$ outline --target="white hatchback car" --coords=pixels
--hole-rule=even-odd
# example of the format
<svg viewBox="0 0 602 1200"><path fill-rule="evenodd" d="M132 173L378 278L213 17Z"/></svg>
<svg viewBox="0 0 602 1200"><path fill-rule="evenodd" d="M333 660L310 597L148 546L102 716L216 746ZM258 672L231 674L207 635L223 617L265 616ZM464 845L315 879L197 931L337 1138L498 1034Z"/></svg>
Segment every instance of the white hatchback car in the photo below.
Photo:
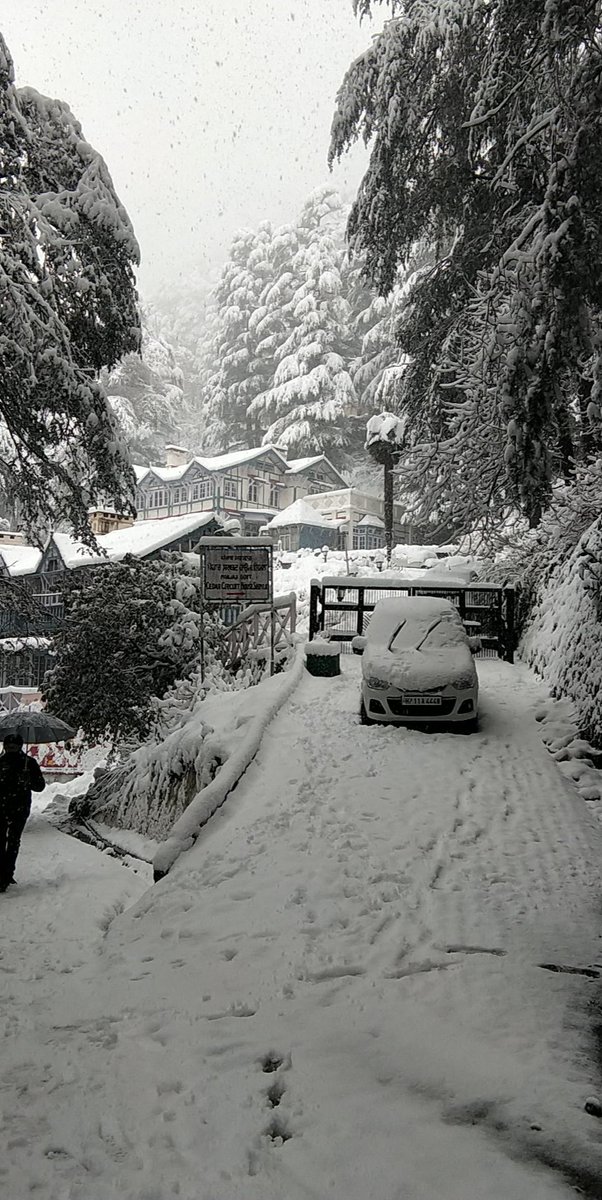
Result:
<svg viewBox="0 0 602 1200"><path fill-rule="evenodd" d="M435 723L461 725L468 732L476 729L478 718L478 679L473 656L474 640L468 637L457 609L451 602L435 597L423 596L415 597L402 596L380 600L376 605L365 637L354 639L354 648L362 653L361 719L363 723L386 722L429 725Z"/></svg>

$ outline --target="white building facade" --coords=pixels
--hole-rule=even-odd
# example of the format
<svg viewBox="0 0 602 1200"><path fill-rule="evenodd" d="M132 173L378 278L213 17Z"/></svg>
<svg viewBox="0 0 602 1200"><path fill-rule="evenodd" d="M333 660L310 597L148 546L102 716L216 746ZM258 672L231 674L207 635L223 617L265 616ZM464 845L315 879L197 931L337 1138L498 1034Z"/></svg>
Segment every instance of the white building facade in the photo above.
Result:
<svg viewBox="0 0 602 1200"><path fill-rule="evenodd" d="M178 516L194 512L211 512L240 520L242 535L256 537L260 529L279 512L298 499L345 486L345 480L324 455L288 461L277 447L264 446L211 457L190 455L183 447L168 446L166 450L166 465L135 466L137 481L136 502L139 520Z"/></svg>

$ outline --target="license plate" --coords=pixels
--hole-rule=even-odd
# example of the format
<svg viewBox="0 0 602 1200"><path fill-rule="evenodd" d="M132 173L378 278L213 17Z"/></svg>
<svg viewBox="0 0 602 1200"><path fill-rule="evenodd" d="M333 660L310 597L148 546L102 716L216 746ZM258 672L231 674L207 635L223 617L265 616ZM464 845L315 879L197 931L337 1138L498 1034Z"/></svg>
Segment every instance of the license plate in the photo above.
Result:
<svg viewBox="0 0 602 1200"><path fill-rule="evenodd" d="M421 694L411 695L413 694L404 694L401 698L403 705L419 705L440 706L442 702L442 698L440 696L436 696Z"/></svg>

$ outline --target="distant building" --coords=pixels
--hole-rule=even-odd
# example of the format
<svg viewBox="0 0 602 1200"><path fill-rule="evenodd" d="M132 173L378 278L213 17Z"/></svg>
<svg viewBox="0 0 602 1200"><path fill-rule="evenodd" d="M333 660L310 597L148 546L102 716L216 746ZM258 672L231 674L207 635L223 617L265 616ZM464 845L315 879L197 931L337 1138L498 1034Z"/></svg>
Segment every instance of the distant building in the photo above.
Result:
<svg viewBox="0 0 602 1200"><path fill-rule="evenodd" d="M276 539L283 550L293 551L304 547L324 544L341 549L382 549L385 544L384 503L380 497L348 488L309 493L303 500L303 522L298 521L300 510L297 503L293 503L265 525L264 532ZM405 518L403 505L394 502L393 544L410 544L413 537L412 526ZM331 540L324 535L321 542L316 541L318 528L331 532ZM312 508L316 518L312 526L310 515Z"/></svg>
<svg viewBox="0 0 602 1200"><path fill-rule="evenodd" d="M209 511L240 520L242 535L253 536L280 511L300 498L347 486L345 480L324 454L288 461L276 446L263 446L216 456L192 456L183 447L167 446L165 465L135 466L137 482L136 501L139 521Z"/></svg>
<svg viewBox="0 0 602 1200"><path fill-rule="evenodd" d="M309 504L306 499L300 498L274 517L264 529L265 533L273 537L283 550L297 550L303 548L320 548L324 546L334 549L339 548L340 534L338 523L322 516L318 509Z"/></svg>
<svg viewBox="0 0 602 1200"><path fill-rule="evenodd" d="M38 689L47 670L52 665L51 638L64 615L62 582L65 572L121 561L128 553L143 559L154 559L164 551L188 552L194 549L200 537L238 531L238 524L213 513L196 513L158 520L132 523L97 536L98 553L65 533L54 533L42 549L0 537L0 576L20 581L37 602L37 612L34 619L16 607L0 609L0 706L4 695L13 694L15 689L29 691Z"/></svg>

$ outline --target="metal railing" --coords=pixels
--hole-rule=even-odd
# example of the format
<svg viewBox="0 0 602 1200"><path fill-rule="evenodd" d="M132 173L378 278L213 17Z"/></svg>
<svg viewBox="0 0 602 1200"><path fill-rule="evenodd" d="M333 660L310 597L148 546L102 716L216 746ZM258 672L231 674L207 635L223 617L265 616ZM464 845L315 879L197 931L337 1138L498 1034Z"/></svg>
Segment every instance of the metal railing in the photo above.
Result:
<svg viewBox="0 0 602 1200"><path fill-rule="evenodd" d="M514 662L515 638L515 588L478 583L464 585L421 584L413 580L365 579L349 576L334 576L312 581L310 593L310 639L326 631L331 638L344 644L365 633L373 610L378 600L395 595L420 596L436 596L450 600L457 607L468 633L479 637L482 647L481 656L500 657L509 662Z"/></svg>

